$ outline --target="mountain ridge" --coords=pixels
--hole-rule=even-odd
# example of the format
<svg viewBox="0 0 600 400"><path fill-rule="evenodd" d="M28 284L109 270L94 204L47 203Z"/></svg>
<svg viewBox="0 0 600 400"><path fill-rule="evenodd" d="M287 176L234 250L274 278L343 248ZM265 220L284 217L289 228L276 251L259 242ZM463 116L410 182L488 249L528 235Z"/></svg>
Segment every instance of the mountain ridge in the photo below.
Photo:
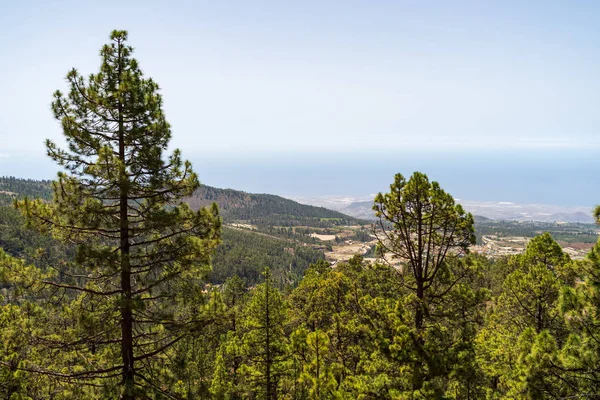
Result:
<svg viewBox="0 0 600 400"><path fill-rule="evenodd" d="M221 215L226 222L248 221L261 225L279 225L283 226L302 225L316 226L331 225L354 225L366 222L338 211L323 207L304 204L277 195L269 194L250 193L234 189L222 189L202 184L192 195L184 199L193 209L209 206L214 202L218 204ZM0 204L11 204L14 199L26 196L49 200L51 196L51 181L45 180L24 179L12 177L0 177Z"/></svg>
<svg viewBox="0 0 600 400"><path fill-rule="evenodd" d="M352 225L366 222L344 213L319 206L303 204L277 195L250 193L233 189L222 189L204 185L195 191L193 195L185 199L191 207L195 209L209 205L214 202L218 204L223 219L228 222L243 221L252 221L256 223L267 222L271 225L289 226L294 225L302 225L306 222L313 223L323 221L328 221L336 225Z"/></svg>

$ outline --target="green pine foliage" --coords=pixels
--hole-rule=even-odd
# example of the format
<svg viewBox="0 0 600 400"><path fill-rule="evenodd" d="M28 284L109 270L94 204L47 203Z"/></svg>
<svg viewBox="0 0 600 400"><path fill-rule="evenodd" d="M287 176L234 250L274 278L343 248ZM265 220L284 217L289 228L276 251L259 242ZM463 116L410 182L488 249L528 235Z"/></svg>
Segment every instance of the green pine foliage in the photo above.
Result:
<svg viewBox="0 0 600 400"><path fill-rule="evenodd" d="M274 285L270 271L267 267L264 272L264 283L259 284L252 292L244 311L244 319L242 323L243 334L241 338L241 352L245 361L240 368L240 373L244 381L243 390L259 398L274 400L278 399L281 391L281 382L286 372L284 361L288 352L288 341L284 332L284 325L287 315L287 303L282 295Z"/></svg>
<svg viewBox="0 0 600 400"><path fill-rule="evenodd" d="M449 301L454 289L460 288L469 272L462 263L456 261L457 257L468 253L468 246L475 243L474 222L472 215L464 211L460 205L455 204L452 196L441 189L437 182L430 182L425 174L415 172L408 181L398 173L390 187L390 192L385 194L379 193L375 199L374 211L378 219L377 226L378 247L383 260L399 269L399 280L407 295L402 301L402 319L416 353L410 356L410 373L412 377L412 390L435 393L439 390L436 378L443 373L448 361L439 343L452 340L447 334L450 330L440 328L440 322L444 317L444 309L437 309L442 302Z"/></svg>
<svg viewBox="0 0 600 400"><path fill-rule="evenodd" d="M532 398L559 397L568 392L564 384L553 375L551 366L556 362L558 346L565 342L566 336L565 324L559 309L559 297L562 289L570 283L570 271L571 261L549 234L545 233L530 241L524 254L512 257L513 272L506 277L502 285L502 292L496 296L488 309L486 324L480 331L477 337L479 360L489 381L494 383L486 390L495 396L523 396Z"/></svg>
<svg viewBox="0 0 600 400"><path fill-rule="evenodd" d="M51 202L26 199L17 203L30 225L76 247L75 259L55 268L58 274L44 281L49 290L57 291L70 300L68 309L54 311L53 317L71 326L60 341L65 350L73 351L74 360L88 359L85 364L69 362L47 370L47 375L56 374L58 369L66 380L79 379L95 385L107 385L108 393L119 393L123 399L133 399L151 391L164 391L153 383L153 376L161 373L156 364L167 349L193 332L205 317L199 310L203 303L200 283L208 267L211 253L219 241L220 221L216 205L194 212L181 200L200 186L189 162L182 160L178 149L168 159L163 156L172 134L162 111L162 100L156 82L144 76L137 62L132 56L133 48L127 45L127 31L112 31L111 42L102 48L100 72L85 79L75 68L67 74L68 93L55 92L52 107L55 117L61 124L68 148L64 150L47 140L47 154L64 169L52 184L53 198ZM49 329L39 342L57 342L55 330Z"/></svg>
<svg viewBox="0 0 600 400"><path fill-rule="evenodd" d="M600 393L600 240L579 265L580 273L576 286L564 288L560 298L560 309L568 328L569 336L560 350L560 362L558 366L563 377L575 388L574 392L589 395Z"/></svg>
<svg viewBox="0 0 600 400"><path fill-rule="evenodd" d="M323 252L298 242L247 231L225 227L222 236L223 242L216 250L213 260L213 269L209 276L210 281L215 284L223 283L228 277L238 276L244 279L250 284L255 284L262 280L261 275L264 268L269 267L272 272L272 279L278 287L294 286L299 282L308 266L324 258Z"/></svg>
<svg viewBox="0 0 600 400"><path fill-rule="evenodd" d="M177 150L165 157L170 135L156 83L143 75L126 42L127 32L115 31L101 53L101 71L85 79L75 69L68 74L69 93L56 92L53 110L68 143L65 150L48 141L48 154L64 169L53 183L0 177L0 397L13 400L74 399L228 399L309 400L326 399L559 399L598 398L600 391L600 240L583 260L571 260L558 243L575 234L558 235L553 231L536 234L522 254L492 260L469 251L475 240L475 221L440 185L417 171L408 180L398 173L388 193L377 195L374 206L378 243L369 260L358 255L332 266L305 236L314 228L333 229L359 222L336 212L302 205L279 197L203 187ZM513 232L525 232L533 226L506 223ZM228 226L221 231L221 216L213 200L221 205ZM483 220L486 235L502 225ZM356 238L371 239L370 233L356 229ZM255 225L249 228L232 224L241 221Z"/></svg>

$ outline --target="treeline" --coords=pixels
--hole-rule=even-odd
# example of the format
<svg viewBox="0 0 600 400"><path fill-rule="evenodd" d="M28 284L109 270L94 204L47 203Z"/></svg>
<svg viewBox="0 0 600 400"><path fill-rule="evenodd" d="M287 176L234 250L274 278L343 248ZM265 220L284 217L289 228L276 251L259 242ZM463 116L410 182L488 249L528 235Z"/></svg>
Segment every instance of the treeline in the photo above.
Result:
<svg viewBox="0 0 600 400"><path fill-rule="evenodd" d="M232 228L223 229L224 245L218 248L215 259L224 256L205 281L201 276L190 276L175 286L185 291L160 311L164 313L193 313L193 325L183 330L168 322L163 325L175 339L161 350L161 355L139 364L137 376L144 379L132 397L143 399L414 399L461 399L594 398L600 390L600 241L582 261L572 261L548 232L531 239L524 254L493 260L466 250L474 240L473 218L423 174L415 173L408 181L398 175L389 193L375 197L379 244L375 253L381 261L368 264L360 255L333 268L315 252L290 240ZM103 298L90 302L87 292L102 296L94 284L82 286L82 295L72 291L87 271L68 259L52 258L45 268L30 267L23 259L38 261L35 246L59 245L53 238L28 236L23 217L4 209L3 222L2 244L20 258L0 253L0 273L4 303L0 311L0 335L4 346L0 353L0 394L5 398L47 399L112 398L123 390L119 375L103 373L114 366L119 351L104 325L106 316L116 316ZM256 264L273 265L263 270L259 278ZM291 284L295 276L304 273L297 287ZM145 312L140 302L135 308L141 317ZM305 271L300 263L312 263Z"/></svg>
<svg viewBox="0 0 600 400"><path fill-rule="evenodd" d="M219 189L204 185L195 191L193 196L185 200L194 208L200 208L216 202L219 206L222 216L226 222L244 221L261 226L304 226L327 227L341 225L354 225L366 222L341 213L324 208L301 204L275 195L265 194L252 194L230 189Z"/></svg>
<svg viewBox="0 0 600 400"><path fill-rule="evenodd" d="M226 222L242 222L252 224L262 228L306 226L320 228L327 228L348 225L363 225L367 222L329 209L302 204L279 196L267 194L252 194L231 189L221 189L203 185L198 188L192 196L186 197L185 201L194 209L209 206L215 201L219 206L222 218ZM11 177L0 177L0 205L10 205L16 199L27 197L48 200L52 199L52 192L51 181L15 178Z"/></svg>
<svg viewBox="0 0 600 400"><path fill-rule="evenodd" d="M41 198L46 200L50 200L52 195L51 181L43 180L37 180L17 178L10 176L8 177L4 176L0 178L0 205L7 205L12 203L17 198L22 198L26 196L34 198Z"/></svg>

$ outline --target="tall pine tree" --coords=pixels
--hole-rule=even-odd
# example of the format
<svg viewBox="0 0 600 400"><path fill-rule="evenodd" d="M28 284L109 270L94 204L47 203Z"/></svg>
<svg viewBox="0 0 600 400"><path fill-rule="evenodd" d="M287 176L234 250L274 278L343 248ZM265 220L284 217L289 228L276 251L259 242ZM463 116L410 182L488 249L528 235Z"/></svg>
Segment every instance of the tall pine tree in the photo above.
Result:
<svg viewBox="0 0 600 400"><path fill-rule="evenodd" d="M144 76L128 45L126 31L113 31L110 36L111 43L101 47L101 70L85 79L75 68L67 74L67 80L70 87L68 94L55 92L52 107L55 118L60 121L68 148L62 149L48 139L46 144L48 155L64 169L53 184L54 197L51 203L26 200L19 204L31 223L77 245L76 263L61 270L60 274L44 283L77 299L76 311L84 315L78 327L79 339L62 345L77 351L88 351L91 357L102 354L109 359L100 364L91 361L82 369L64 374L67 379L96 379L120 376L120 395L122 399L134 399L150 388L161 390L152 378L152 361L202 323L197 300L202 298L198 280L209 265L211 252L219 242L220 220L216 205L194 212L180 199L191 194L200 185L190 163L181 159L180 151L176 150L167 158L163 157L172 134L162 110L162 100L157 83Z"/></svg>

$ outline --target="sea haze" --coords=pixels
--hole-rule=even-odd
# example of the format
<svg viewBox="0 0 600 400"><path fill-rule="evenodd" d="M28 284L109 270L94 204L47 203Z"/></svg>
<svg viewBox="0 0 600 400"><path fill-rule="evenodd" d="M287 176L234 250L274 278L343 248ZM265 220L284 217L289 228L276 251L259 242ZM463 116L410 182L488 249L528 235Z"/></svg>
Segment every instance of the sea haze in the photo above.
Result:
<svg viewBox="0 0 600 400"><path fill-rule="evenodd" d="M276 194L288 197L340 196L365 197L381 191L387 191L395 173L401 173L408 177L414 171L424 172L456 198L473 201L513 202L527 204L546 204L564 206L583 206L590 207L600 202L600 187L597 183L597 176L600 171L600 159L595 150L556 149L540 150L470 150L465 152L453 151L420 151L329 153L323 149L316 149L314 153L246 154L191 154L182 148L183 156L191 160L202 183L223 188L231 188L250 192ZM46 158L15 154L10 154L0 158L0 175L11 175L24 178L53 179L58 168Z"/></svg>
<svg viewBox="0 0 600 400"><path fill-rule="evenodd" d="M600 159L594 151L519 150L511 151L430 152L364 153L332 154L322 153L256 157L252 155L217 158L201 158L194 160L201 178L206 184L234 188L251 192L266 192L290 197L299 196L342 196L363 197L381 191L387 191L395 173L399 172L408 177L414 170L426 173L430 179L438 181L442 187L456 198L475 201L511 202L529 204L549 204L563 206L591 206L600 202L600 185L596 185L596 177L600 170Z"/></svg>

